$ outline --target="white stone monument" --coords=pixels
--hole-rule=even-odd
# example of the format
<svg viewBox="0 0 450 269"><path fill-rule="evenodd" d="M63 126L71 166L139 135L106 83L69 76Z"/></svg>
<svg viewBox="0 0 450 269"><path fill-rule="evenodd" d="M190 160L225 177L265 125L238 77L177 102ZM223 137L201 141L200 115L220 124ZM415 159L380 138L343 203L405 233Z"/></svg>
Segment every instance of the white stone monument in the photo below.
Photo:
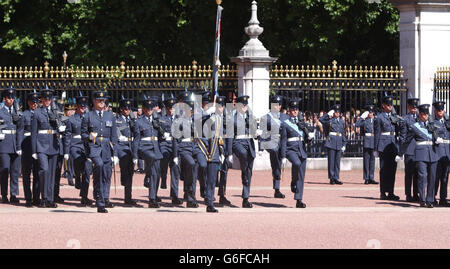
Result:
<svg viewBox="0 0 450 269"><path fill-rule="evenodd" d="M446 66L450 66L450 0L389 0L400 12L400 65L404 67L405 73L408 80L407 86L409 90L415 97L420 98L420 102L431 104L433 100L434 76L438 67Z"/></svg>
<svg viewBox="0 0 450 269"><path fill-rule="evenodd" d="M269 52L258 38L258 36L262 34L264 29L259 26L259 22L257 18L257 1L252 1L252 14L249 22L249 26L245 28L245 32L250 38L250 39L239 52L239 56L231 59L232 62L236 63L238 70L238 95L246 95L250 96L249 105L253 113L258 119L269 111L270 76L270 66L278 59L269 56Z"/></svg>

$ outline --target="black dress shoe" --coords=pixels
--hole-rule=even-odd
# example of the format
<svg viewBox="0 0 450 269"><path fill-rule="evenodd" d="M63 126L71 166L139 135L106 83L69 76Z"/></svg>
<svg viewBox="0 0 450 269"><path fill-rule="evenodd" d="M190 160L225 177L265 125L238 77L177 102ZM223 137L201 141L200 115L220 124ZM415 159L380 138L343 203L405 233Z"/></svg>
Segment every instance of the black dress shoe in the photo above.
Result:
<svg viewBox="0 0 450 269"><path fill-rule="evenodd" d="M47 202L45 205L46 208L57 208L58 207L56 203L54 202Z"/></svg>
<svg viewBox="0 0 450 269"><path fill-rule="evenodd" d="M45 201L41 201L38 206L40 208L45 208L47 203Z"/></svg>
<svg viewBox="0 0 450 269"><path fill-rule="evenodd" d="M337 180L334 181L336 185L343 185L343 183L341 181Z"/></svg>
<svg viewBox="0 0 450 269"><path fill-rule="evenodd" d="M302 200L297 200L296 204L296 208L306 208L306 204L301 201Z"/></svg>
<svg viewBox="0 0 450 269"><path fill-rule="evenodd" d="M81 201L81 205L84 206L91 206L93 205L93 201L87 198L82 198Z"/></svg>
<svg viewBox="0 0 450 269"><path fill-rule="evenodd" d="M285 198L285 195L284 194L279 191L281 190L275 190L274 197L274 198L278 198L283 199Z"/></svg>
<svg viewBox="0 0 450 269"><path fill-rule="evenodd" d="M425 202L420 202L420 207L426 207L426 206Z"/></svg>
<svg viewBox="0 0 450 269"><path fill-rule="evenodd" d="M11 204L19 204L20 203L19 199L15 196L11 196L10 201Z"/></svg>
<svg viewBox="0 0 450 269"><path fill-rule="evenodd" d="M409 202L413 202L413 200L412 196L406 196L406 201Z"/></svg>
<svg viewBox="0 0 450 269"><path fill-rule="evenodd" d="M157 201L150 199L149 202L148 207L151 208L160 208L160 206Z"/></svg>
<svg viewBox="0 0 450 269"><path fill-rule="evenodd" d="M114 208L115 207L113 203L112 203L108 200L106 200L105 203L105 208Z"/></svg>
<svg viewBox="0 0 450 269"><path fill-rule="evenodd" d="M175 205L180 205L184 202L182 200L177 197L172 197L172 204Z"/></svg>
<svg viewBox="0 0 450 269"><path fill-rule="evenodd" d="M291 185L291 191L292 193L296 193L297 189L297 186L295 185Z"/></svg>
<svg viewBox="0 0 450 269"><path fill-rule="evenodd" d="M206 212L211 213L218 213L218 210L212 206L208 206L206 210Z"/></svg>
<svg viewBox="0 0 450 269"><path fill-rule="evenodd" d="M432 204L434 206L438 206L438 203L436 199Z"/></svg>
<svg viewBox="0 0 450 269"><path fill-rule="evenodd" d="M73 181L71 180L69 180L68 183L68 185L73 186L75 185Z"/></svg>
<svg viewBox="0 0 450 269"><path fill-rule="evenodd" d="M150 188L150 184L148 180L144 180L144 187L149 188Z"/></svg>
<svg viewBox="0 0 450 269"><path fill-rule="evenodd" d="M231 202L224 196L220 196L219 200L219 204L220 204L224 206L231 206Z"/></svg>
<svg viewBox="0 0 450 269"><path fill-rule="evenodd" d="M137 206L137 202L136 201L131 199L132 200L125 200L124 204L130 206Z"/></svg>
<svg viewBox="0 0 450 269"><path fill-rule="evenodd" d="M334 180L330 180L330 184L333 185L335 184L335 181Z"/></svg>
<svg viewBox="0 0 450 269"><path fill-rule="evenodd" d="M199 207L198 203L194 202L187 202L187 203L186 207L189 208L198 208Z"/></svg>
<svg viewBox="0 0 450 269"><path fill-rule="evenodd" d="M98 207L97 210L98 213L108 213L107 209L104 207Z"/></svg>
<svg viewBox="0 0 450 269"><path fill-rule="evenodd" d="M387 197L389 199L387 200L397 201L401 198L400 197L395 195L396 194L390 193L389 193Z"/></svg>
<svg viewBox="0 0 450 269"><path fill-rule="evenodd" d="M369 183L370 184L377 185L380 183L374 180L370 180Z"/></svg>
<svg viewBox="0 0 450 269"><path fill-rule="evenodd" d="M141 169L137 169L135 172L139 174L143 174L145 172Z"/></svg>
<svg viewBox="0 0 450 269"><path fill-rule="evenodd" d="M32 203L33 206L38 206L38 208L41 202L40 200L33 200Z"/></svg>
<svg viewBox="0 0 450 269"><path fill-rule="evenodd" d="M25 207L29 208L33 207L33 203L30 201L26 201L25 206Z"/></svg>
<svg viewBox="0 0 450 269"><path fill-rule="evenodd" d="M432 203L426 203L426 207L429 208L433 208L434 207Z"/></svg>
<svg viewBox="0 0 450 269"><path fill-rule="evenodd" d="M439 202L439 206L444 207L449 207L449 203L445 200L447 199L441 199Z"/></svg>
<svg viewBox="0 0 450 269"><path fill-rule="evenodd" d="M420 201L420 197L418 195L414 195L412 198L412 202L419 202Z"/></svg>
<svg viewBox="0 0 450 269"><path fill-rule="evenodd" d="M167 183L165 181L161 181L161 187L160 185L161 189L167 189Z"/></svg>
<svg viewBox="0 0 450 269"><path fill-rule="evenodd" d="M244 199L242 205L243 208L251 208L254 206L247 200L249 199Z"/></svg>
<svg viewBox="0 0 450 269"><path fill-rule="evenodd" d="M159 202L161 202L162 201L160 197L156 197L156 201Z"/></svg>
<svg viewBox="0 0 450 269"><path fill-rule="evenodd" d="M380 196L380 200L388 200L388 198L385 193L381 193Z"/></svg>
<svg viewBox="0 0 450 269"><path fill-rule="evenodd" d="M366 185L370 184L370 181L369 180L365 180L364 184Z"/></svg>
<svg viewBox="0 0 450 269"><path fill-rule="evenodd" d="M64 199L60 198L62 197L57 196L55 197L54 198L54 202L57 203L64 203Z"/></svg>

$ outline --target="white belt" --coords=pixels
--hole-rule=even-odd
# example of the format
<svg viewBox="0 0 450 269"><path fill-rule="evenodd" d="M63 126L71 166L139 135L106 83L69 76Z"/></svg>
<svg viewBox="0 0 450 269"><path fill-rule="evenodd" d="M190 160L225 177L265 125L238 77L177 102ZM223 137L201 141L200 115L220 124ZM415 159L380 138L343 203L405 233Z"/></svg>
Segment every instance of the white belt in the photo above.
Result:
<svg viewBox="0 0 450 269"><path fill-rule="evenodd" d="M253 137L249 135L239 135L234 138L239 140L240 139L253 139Z"/></svg>
<svg viewBox="0 0 450 269"><path fill-rule="evenodd" d="M365 133L366 138L367 137L371 137L375 135L372 133Z"/></svg>
<svg viewBox="0 0 450 269"><path fill-rule="evenodd" d="M23 136L27 137L31 136L31 133L29 132L27 132L23 134L25 135Z"/></svg>
<svg viewBox="0 0 450 269"><path fill-rule="evenodd" d="M342 136L342 134L340 133L334 132L330 132L329 135L336 136Z"/></svg>
<svg viewBox="0 0 450 269"><path fill-rule="evenodd" d="M287 141L290 142L304 141L303 137L291 137L293 138L288 138Z"/></svg>
<svg viewBox="0 0 450 269"><path fill-rule="evenodd" d="M57 134L57 131L53 130L39 130L38 133L41 134Z"/></svg>
<svg viewBox="0 0 450 269"><path fill-rule="evenodd" d="M156 137L145 137L140 139L143 141L156 141L159 139Z"/></svg>
<svg viewBox="0 0 450 269"><path fill-rule="evenodd" d="M75 139L81 139L81 135L76 135L71 138Z"/></svg>
<svg viewBox="0 0 450 269"><path fill-rule="evenodd" d="M419 141L421 142L416 142L416 145L420 145L418 146L423 145L433 145L433 142L431 141Z"/></svg>
<svg viewBox="0 0 450 269"><path fill-rule="evenodd" d="M450 140L443 140L441 144L450 144Z"/></svg>
<svg viewBox="0 0 450 269"><path fill-rule="evenodd" d="M193 142L194 141L193 138L185 138L180 141L182 142Z"/></svg>
<svg viewBox="0 0 450 269"><path fill-rule="evenodd" d="M172 141L172 137L168 137L170 138L166 138L165 141Z"/></svg>
<svg viewBox="0 0 450 269"><path fill-rule="evenodd" d="M381 135L388 136L395 136L395 132L382 132Z"/></svg>
<svg viewBox="0 0 450 269"><path fill-rule="evenodd" d="M8 134L12 135L16 134L16 130L2 130L3 135L4 134Z"/></svg>

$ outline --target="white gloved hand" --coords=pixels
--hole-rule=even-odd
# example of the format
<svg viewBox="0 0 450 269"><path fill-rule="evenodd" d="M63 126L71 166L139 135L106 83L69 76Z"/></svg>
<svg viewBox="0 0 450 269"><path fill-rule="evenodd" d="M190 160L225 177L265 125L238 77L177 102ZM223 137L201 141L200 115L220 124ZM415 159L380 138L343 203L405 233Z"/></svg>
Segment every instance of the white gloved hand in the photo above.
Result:
<svg viewBox="0 0 450 269"><path fill-rule="evenodd" d="M113 156L115 157L112 157L113 164L116 165L119 163L119 158L117 156Z"/></svg>
<svg viewBox="0 0 450 269"><path fill-rule="evenodd" d="M66 128L67 127L63 125L58 128L59 132L65 132Z"/></svg>
<svg viewBox="0 0 450 269"><path fill-rule="evenodd" d="M35 152L35 154L32 154L32 158L36 160L38 160L38 156Z"/></svg>
<svg viewBox="0 0 450 269"><path fill-rule="evenodd" d="M396 156L395 158L395 162L397 162L404 159L402 158L404 157L398 156Z"/></svg>
<svg viewBox="0 0 450 269"><path fill-rule="evenodd" d="M18 156L21 156L22 154L22 150L19 150L16 152Z"/></svg>
<svg viewBox="0 0 450 269"><path fill-rule="evenodd" d="M89 135L90 140L92 140L92 141L96 138L98 134L96 133L90 133L90 137Z"/></svg>
<svg viewBox="0 0 450 269"><path fill-rule="evenodd" d="M233 163L233 156L231 155L228 157L228 161L229 163Z"/></svg>
<svg viewBox="0 0 450 269"><path fill-rule="evenodd" d="M223 163L225 159L225 156L224 155L220 155L219 157L220 163Z"/></svg>
<svg viewBox="0 0 450 269"><path fill-rule="evenodd" d="M346 148L344 145L341 150L344 152L345 152Z"/></svg>
<svg viewBox="0 0 450 269"><path fill-rule="evenodd" d="M436 140L436 144L440 144L444 142L442 138L440 137L439 136Z"/></svg>
<svg viewBox="0 0 450 269"><path fill-rule="evenodd" d="M4 140L5 138L5 134L1 133L0 136L0 140Z"/></svg>
<svg viewBox="0 0 450 269"><path fill-rule="evenodd" d="M64 158L67 162L69 159L69 154L64 154Z"/></svg>
<svg viewBox="0 0 450 269"><path fill-rule="evenodd" d="M207 114L210 115L216 111L216 109L215 105L211 107L206 111Z"/></svg>
<svg viewBox="0 0 450 269"><path fill-rule="evenodd" d="M287 159L286 158L282 158L282 164L284 167L287 163Z"/></svg>
<svg viewBox="0 0 450 269"><path fill-rule="evenodd" d="M122 135L119 137L119 141L122 142L128 142L128 138Z"/></svg>
<svg viewBox="0 0 450 269"><path fill-rule="evenodd" d="M133 159L133 163L135 166L138 162L138 159Z"/></svg>
<svg viewBox="0 0 450 269"><path fill-rule="evenodd" d="M374 157L378 157L379 155L378 151L374 151L373 153Z"/></svg>
<svg viewBox="0 0 450 269"><path fill-rule="evenodd" d="M262 130L258 129L257 131L256 129L256 134L257 136L261 136L263 132Z"/></svg>
<svg viewBox="0 0 450 269"><path fill-rule="evenodd" d="M333 117L333 115L335 111L333 110L331 110L327 113L329 117Z"/></svg>
<svg viewBox="0 0 450 269"><path fill-rule="evenodd" d="M173 162L176 163L174 164L178 166L179 162L178 156L177 158L176 156L173 160Z"/></svg>
<svg viewBox="0 0 450 269"><path fill-rule="evenodd" d="M365 120L368 116L369 115L369 111L364 112L361 116L361 118Z"/></svg>
<svg viewBox="0 0 450 269"><path fill-rule="evenodd" d="M309 132L311 133L308 133L308 137L311 141L312 140L316 137L315 136L313 132Z"/></svg>
<svg viewBox="0 0 450 269"><path fill-rule="evenodd" d="M171 137L170 133L166 132L164 134L164 139L167 139Z"/></svg>

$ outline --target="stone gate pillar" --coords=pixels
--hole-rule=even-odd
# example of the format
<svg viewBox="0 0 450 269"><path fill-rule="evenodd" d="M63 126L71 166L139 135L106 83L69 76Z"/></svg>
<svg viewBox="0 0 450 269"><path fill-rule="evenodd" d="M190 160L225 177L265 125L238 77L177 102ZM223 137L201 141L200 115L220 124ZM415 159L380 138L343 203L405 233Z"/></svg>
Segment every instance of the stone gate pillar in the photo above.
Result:
<svg viewBox="0 0 450 269"><path fill-rule="evenodd" d="M257 18L257 1L252 1L252 14L249 22L249 26L245 28L245 32L250 38L250 39L239 52L239 56L231 58L232 62L236 63L238 70L238 95L248 95L250 98L249 106L253 112L254 115L259 118L268 112L269 108L270 80L270 66L278 59L269 56L269 52L258 38L258 36L262 34L264 29L259 26L259 22Z"/></svg>
<svg viewBox="0 0 450 269"><path fill-rule="evenodd" d="M439 67L450 65L450 2L447 0L389 0L393 5L397 7L400 12L400 65L404 67L406 77L408 78L407 86L409 90L415 97L419 98L421 103L432 104L434 81L434 75Z"/></svg>

